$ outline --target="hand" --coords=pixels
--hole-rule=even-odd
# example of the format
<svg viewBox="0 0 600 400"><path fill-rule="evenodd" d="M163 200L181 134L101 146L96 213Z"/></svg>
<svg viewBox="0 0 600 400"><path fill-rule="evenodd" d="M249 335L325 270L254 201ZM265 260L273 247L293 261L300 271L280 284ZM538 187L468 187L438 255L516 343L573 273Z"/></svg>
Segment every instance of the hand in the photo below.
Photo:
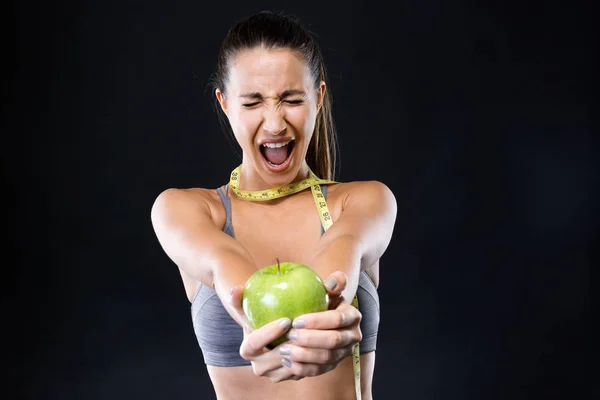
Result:
<svg viewBox="0 0 600 400"><path fill-rule="evenodd" d="M242 327L244 331L244 338L240 348L240 356L244 359L250 361L253 368L253 372L258 376L263 376L269 379L273 382L280 382L288 380L301 380L303 376L294 375L291 371L282 364L282 357L280 354L280 345L271 350L267 347L270 343L281 336L288 331L291 326L291 322L289 318L283 318L272 322L256 330L252 330L243 311L242 304L242 299L243 287L235 286L232 290L230 299L242 322Z"/></svg>
<svg viewBox="0 0 600 400"><path fill-rule="evenodd" d="M240 355L245 359L251 361L254 373L259 376L264 376L275 382L301 379L307 376L317 376L334 369L338 363L352 353L353 346L362 339L360 328L361 313L354 307L345 303L342 294L347 282L347 276L339 271L330 275L325 285L330 296L330 306L328 311L308 314L296 318L293 329L289 332L294 338L272 349L267 348L268 344L288 331L291 321L286 318L274 321L254 331L250 327L241 306L242 287L233 287L231 300L243 323L244 339L240 348Z"/></svg>
<svg viewBox="0 0 600 400"><path fill-rule="evenodd" d="M293 321L293 328L288 333L288 341L279 346L280 353L283 357L282 363L296 376L317 376L332 370L344 359L351 355L355 344L359 342L362 338L360 323L362 316L358 309L345 302L341 294L346 287L347 277L343 272L338 271L331 274L325 283L330 297L329 311L306 314L297 318Z"/></svg>

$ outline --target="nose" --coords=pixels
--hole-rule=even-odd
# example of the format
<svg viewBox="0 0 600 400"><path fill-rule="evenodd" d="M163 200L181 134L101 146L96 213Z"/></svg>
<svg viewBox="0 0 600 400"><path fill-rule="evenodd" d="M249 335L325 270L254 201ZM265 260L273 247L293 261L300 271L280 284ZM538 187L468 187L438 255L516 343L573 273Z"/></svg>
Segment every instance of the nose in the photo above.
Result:
<svg viewBox="0 0 600 400"><path fill-rule="evenodd" d="M279 110L276 109L266 110L264 116L263 129L269 133L274 135L278 135L286 129L286 125L283 113Z"/></svg>

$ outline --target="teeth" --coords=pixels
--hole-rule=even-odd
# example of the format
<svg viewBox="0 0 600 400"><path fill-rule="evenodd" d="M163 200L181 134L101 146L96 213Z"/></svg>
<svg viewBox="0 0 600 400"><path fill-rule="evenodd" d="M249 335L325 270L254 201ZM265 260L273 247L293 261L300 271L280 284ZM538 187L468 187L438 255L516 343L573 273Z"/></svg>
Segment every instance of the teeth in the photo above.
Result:
<svg viewBox="0 0 600 400"><path fill-rule="evenodd" d="M291 142L292 141L286 141L288 142L278 143L266 143L262 145L265 147L274 148L278 148L286 146L287 144Z"/></svg>

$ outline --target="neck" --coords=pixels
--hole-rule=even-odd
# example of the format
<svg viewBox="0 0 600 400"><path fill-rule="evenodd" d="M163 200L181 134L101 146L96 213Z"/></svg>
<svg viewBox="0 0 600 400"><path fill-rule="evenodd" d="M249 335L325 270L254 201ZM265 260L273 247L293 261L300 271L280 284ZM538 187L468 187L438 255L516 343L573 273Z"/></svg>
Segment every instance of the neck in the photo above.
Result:
<svg viewBox="0 0 600 400"><path fill-rule="evenodd" d="M299 169L293 168L279 175L270 173L263 169L260 174L252 163L243 160L240 174L239 189L247 191L257 191L271 189L275 187L286 185L300 181L309 177L309 168L307 162L303 161Z"/></svg>

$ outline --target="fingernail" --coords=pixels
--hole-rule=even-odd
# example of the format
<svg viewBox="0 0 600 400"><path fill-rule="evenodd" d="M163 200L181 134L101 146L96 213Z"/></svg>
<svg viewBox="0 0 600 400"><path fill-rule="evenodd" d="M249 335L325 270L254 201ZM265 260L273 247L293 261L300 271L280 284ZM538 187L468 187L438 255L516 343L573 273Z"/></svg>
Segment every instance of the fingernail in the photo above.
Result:
<svg viewBox="0 0 600 400"><path fill-rule="evenodd" d="M288 332L287 336L289 340L296 340L297 338L297 332L293 330L292 330Z"/></svg>
<svg viewBox="0 0 600 400"><path fill-rule="evenodd" d="M291 367L291 361L285 358L283 358L281 362L284 367L289 368Z"/></svg>
<svg viewBox="0 0 600 400"><path fill-rule="evenodd" d="M280 355L284 356L288 356L291 355L291 350L290 348L286 346L282 346L281 348L280 346Z"/></svg>
<svg viewBox="0 0 600 400"><path fill-rule="evenodd" d="M284 318L279 324L279 326L281 329L285 329L289 328L291 324L291 320L288 318Z"/></svg>
<svg viewBox="0 0 600 400"><path fill-rule="evenodd" d="M301 319L297 319L293 321L292 327L295 328L300 329L305 327L306 325L304 320Z"/></svg>
<svg viewBox="0 0 600 400"><path fill-rule="evenodd" d="M334 289L337 285L337 281L332 277L330 277L326 280L325 285L325 287L330 291Z"/></svg>

